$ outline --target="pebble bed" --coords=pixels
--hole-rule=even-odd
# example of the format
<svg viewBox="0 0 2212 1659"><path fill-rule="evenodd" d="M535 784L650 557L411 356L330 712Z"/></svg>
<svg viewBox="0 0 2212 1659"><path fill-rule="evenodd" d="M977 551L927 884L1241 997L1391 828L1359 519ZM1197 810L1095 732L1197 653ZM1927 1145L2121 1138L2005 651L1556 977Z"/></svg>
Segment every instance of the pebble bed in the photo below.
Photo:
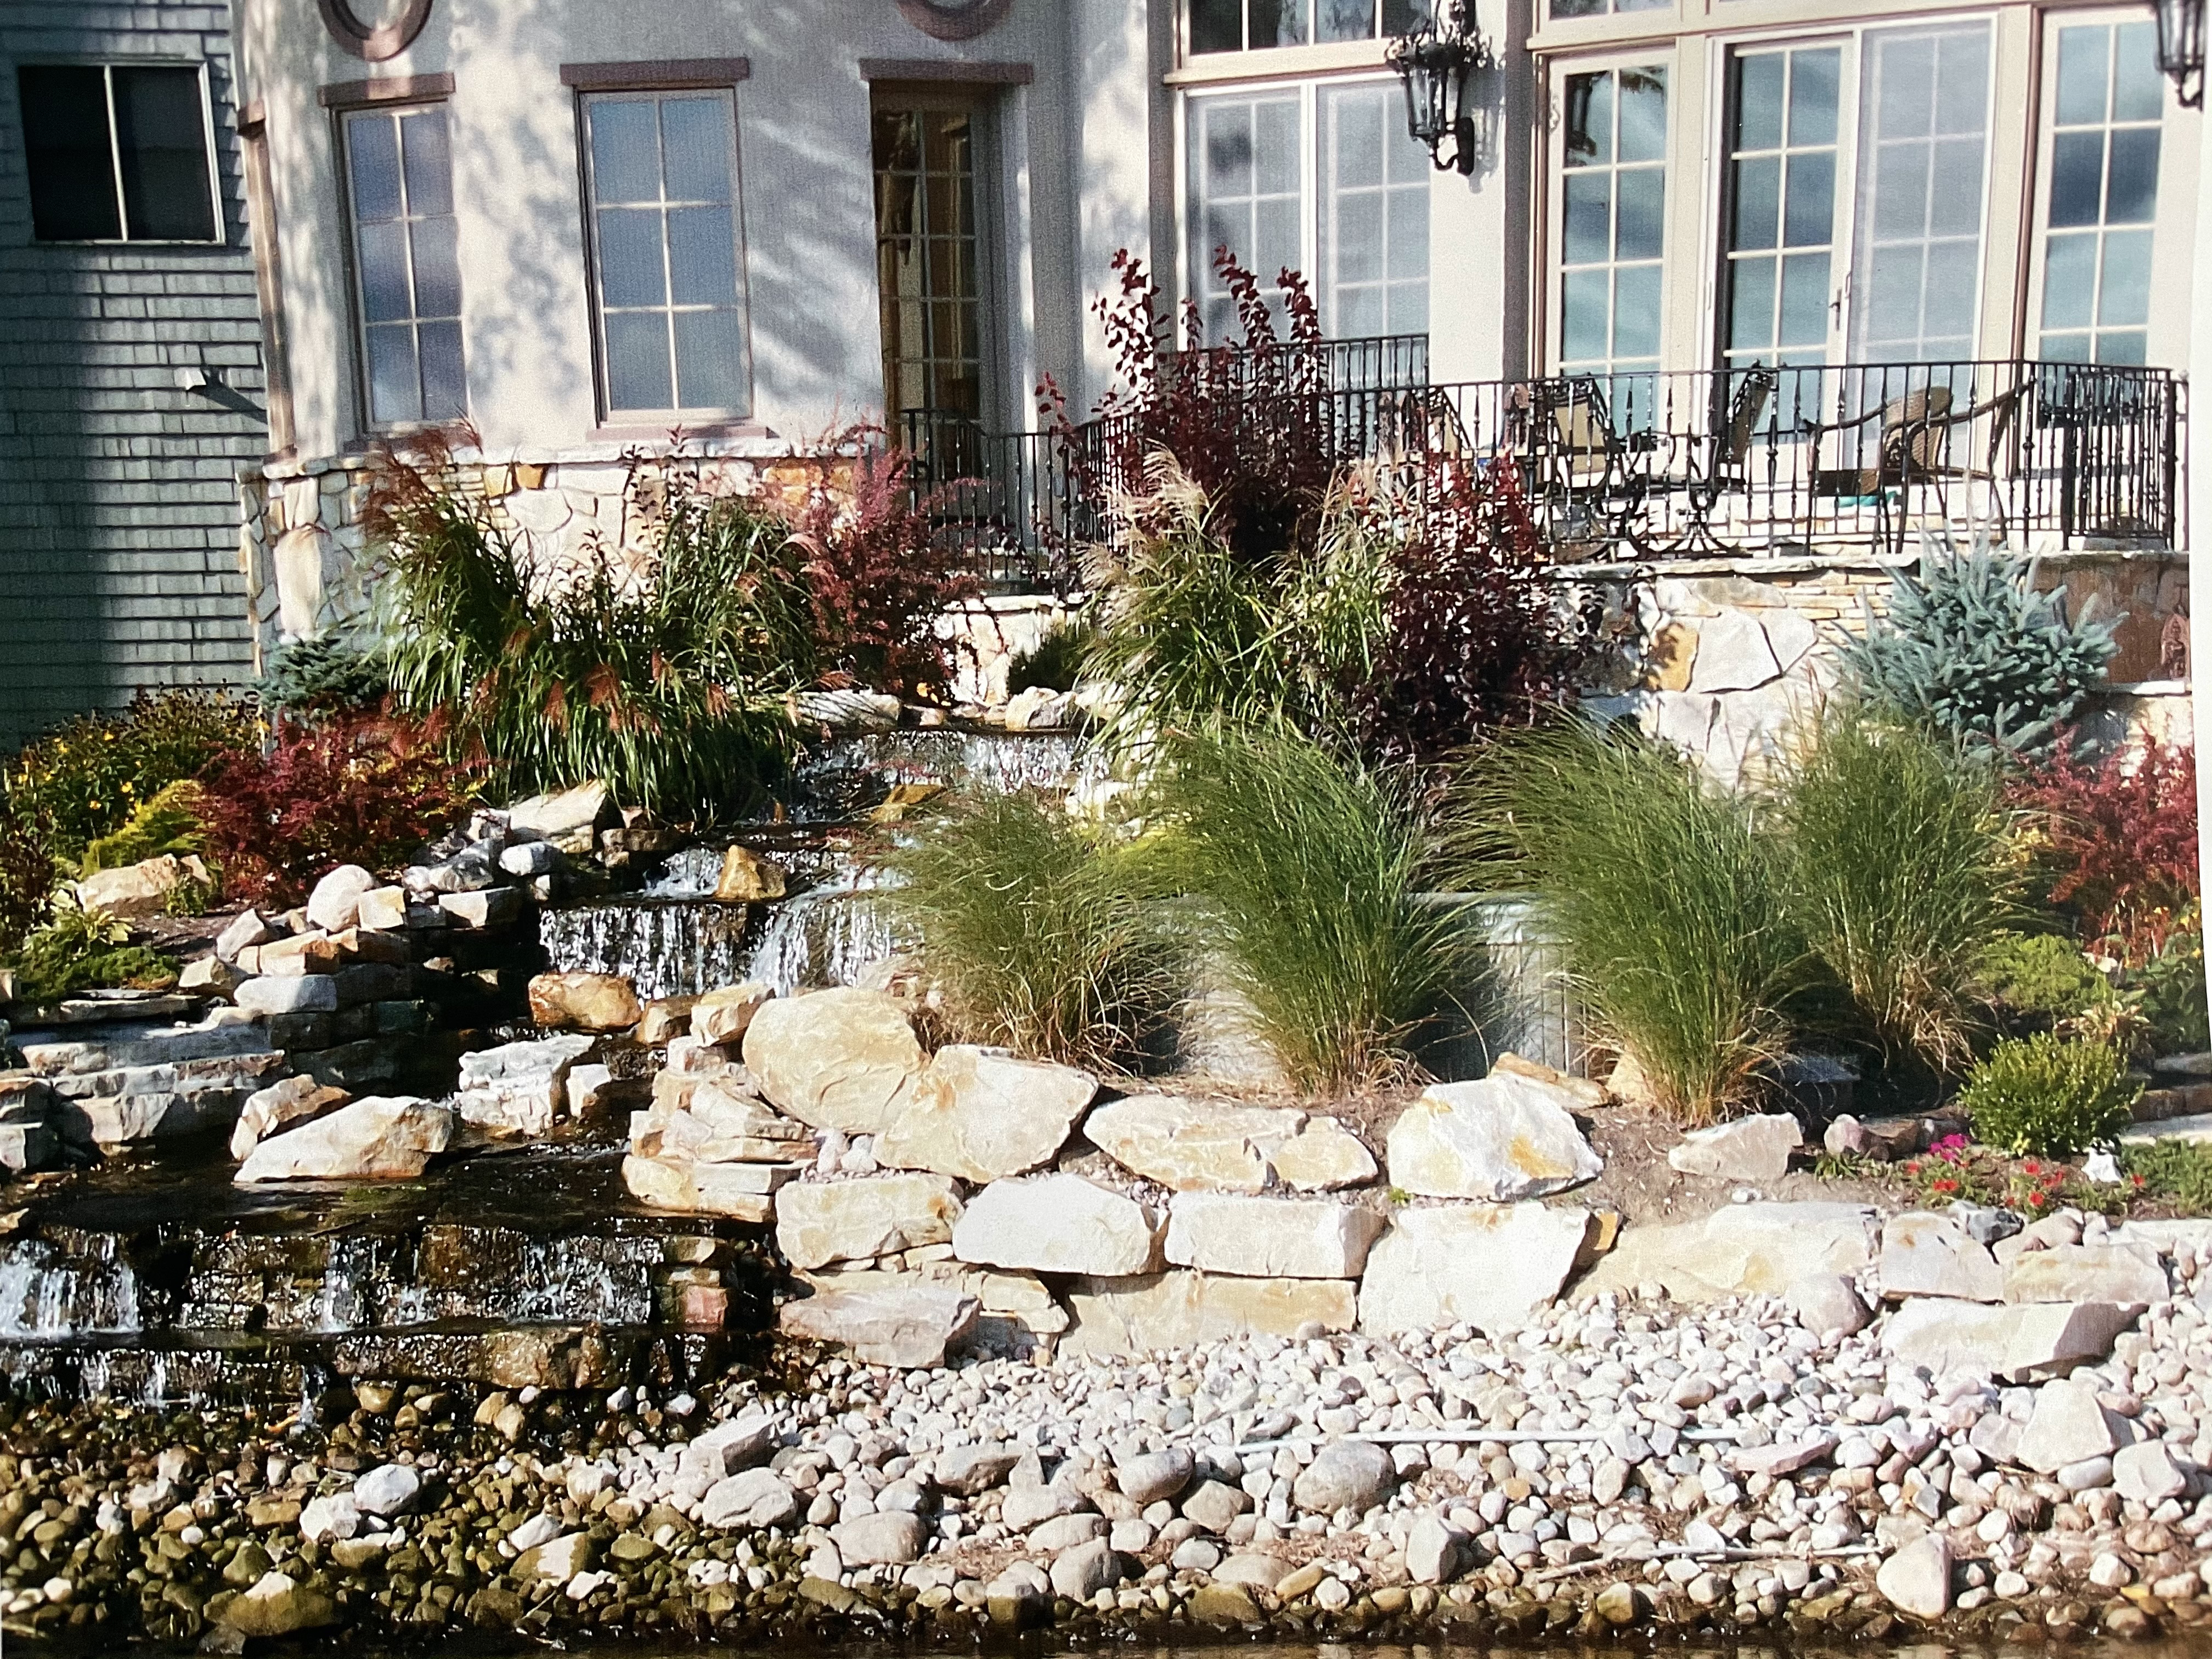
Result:
<svg viewBox="0 0 2212 1659"><path fill-rule="evenodd" d="M329 1398L351 1413L313 1427L217 1410L173 1417L102 1405L0 1404L0 1586L9 1632L105 1641L125 1632L214 1646L331 1624L411 1634L445 1626L743 1639L771 1634L974 1638L1050 1625L1065 1634L1160 1636L1241 1627L1298 1638L1450 1632L1467 1638L1638 1628L1883 1636L1929 1624L2014 1641L2090 1631L2143 1636L2211 1619L2212 1484L2193 1456L2212 1401L2212 1326L2191 1301L2164 1301L2073 1381L2019 1389L1897 1368L1869 1331L1825 1344L1771 1297L1691 1309L1646 1293L1549 1309L1520 1334L1494 1341L1463 1328L1395 1340L1246 1339L1145 1361L986 1359L908 1373L787 1354L790 1380L734 1379L707 1395L497 1393L361 1382ZM2100 1422L2141 1445L2039 1475L2004 1459L2051 1389L2093 1390ZM1948 1556L1938 1585L1904 1582L1932 1553Z"/></svg>

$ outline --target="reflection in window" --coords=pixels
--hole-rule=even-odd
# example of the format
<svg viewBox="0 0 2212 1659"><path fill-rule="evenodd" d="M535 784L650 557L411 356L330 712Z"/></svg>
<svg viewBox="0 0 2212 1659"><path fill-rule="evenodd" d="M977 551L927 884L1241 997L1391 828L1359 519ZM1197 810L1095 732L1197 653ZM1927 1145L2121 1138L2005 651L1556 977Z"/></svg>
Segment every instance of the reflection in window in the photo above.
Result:
<svg viewBox="0 0 2212 1659"><path fill-rule="evenodd" d="M1194 55L1391 37L1408 32L1427 15L1428 0L1189 0L1189 50Z"/></svg>
<svg viewBox="0 0 2212 1659"><path fill-rule="evenodd" d="M184 66L23 65L16 72L33 234L37 240L212 241L219 236L209 168L206 111L201 71Z"/></svg>
<svg viewBox="0 0 2212 1659"><path fill-rule="evenodd" d="M750 385L738 265L733 102L727 93L599 95L586 100L595 283L607 401L611 411L695 410L738 415L747 412Z"/></svg>
<svg viewBox="0 0 2212 1659"><path fill-rule="evenodd" d="M1838 149L1840 48L1832 46L1741 53L1733 60L1723 348L1731 367L1814 364L1825 360L1827 341Z"/></svg>
<svg viewBox="0 0 2212 1659"><path fill-rule="evenodd" d="M349 206L353 216L358 315L362 330L368 418L377 426L448 420L465 415L459 276L446 111L434 107L356 112L345 118Z"/></svg>
<svg viewBox="0 0 2212 1659"><path fill-rule="evenodd" d="M1675 0L1550 0L1549 15L1555 19L1604 15L1609 13L1626 13L1672 9Z"/></svg>
<svg viewBox="0 0 2212 1659"><path fill-rule="evenodd" d="M2160 136L2162 92L2155 60L2155 25L2147 21L2066 27L2057 31L2057 74L2047 202L2040 346L2045 359L2139 364L2146 361L2149 283Z"/></svg>
<svg viewBox="0 0 2212 1659"><path fill-rule="evenodd" d="M1228 338L1236 333L1235 302L1214 269L1214 250L1224 246L1269 284L1282 268L1301 266L1302 157L1300 98L1296 92L1194 99L1189 106L1190 223L1188 266L1191 289L1209 339Z"/></svg>
<svg viewBox="0 0 2212 1659"><path fill-rule="evenodd" d="M1571 372L1615 372L1656 368L1660 348L1666 137L1666 79L1663 67L1644 67L1568 76L1562 160L1560 266L1560 367Z"/></svg>
<svg viewBox="0 0 2212 1659"><path fill-rule="evenodd" d="M1425 333L1428 326L1429 202L1431 167L1425 150L1406 131L1403 100L1394 85L1364 84L1322 89L1319 99L1325 186L1320 205L1321 297L1324 325L1334 338L1353 338L1386 334Z"/></svg>

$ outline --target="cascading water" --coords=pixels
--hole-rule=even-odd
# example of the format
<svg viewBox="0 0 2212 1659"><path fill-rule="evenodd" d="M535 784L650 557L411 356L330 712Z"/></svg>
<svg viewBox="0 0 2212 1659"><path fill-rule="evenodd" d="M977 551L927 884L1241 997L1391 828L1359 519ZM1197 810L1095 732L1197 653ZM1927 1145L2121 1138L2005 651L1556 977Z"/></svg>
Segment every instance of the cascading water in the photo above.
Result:
<svg viewBox="0 0 2212 1659"><path fill-rule="evenodd" d="M927 784L989 793L1069 788L1076 780L1082 756L1082 738L1068 732L1012 732L940 727L863 734L826 747L796 769L789 804L794 818L816 822L848 817L871 798L898 785Z"/></svg>
<svg viewBox="0 0 2212 1659"><path fill-rule="evenodd" d="M101 1241L107 1248L89 1255L67 1254L46 1240L14 1239L0 1249L0 1340L33 1342L64 1340L86 1334L130 1334L142 1328L138 1279L131 1265L115 1259L111 1241Z"/></svg>
<svg viewBox="0 0 2212 1659"><path fill-rule="evenodd" d="M880 871L856 865L839 879L775 906L753 951L746 977L771 985L781 996L799 988L850 985L864 968L893 953L899 945L889 918L872 897L884 884Z"/></svg>
<svg viewBox="0 0 2212 1659"><path fill-rule="evenodd" d="M640 996L649 999L695 994L742 981L749 957L747 937L754 924L750 907L739 903L645 897L548 910L540 918L540 939L554 970L618 975L629 980Z"/></svg>

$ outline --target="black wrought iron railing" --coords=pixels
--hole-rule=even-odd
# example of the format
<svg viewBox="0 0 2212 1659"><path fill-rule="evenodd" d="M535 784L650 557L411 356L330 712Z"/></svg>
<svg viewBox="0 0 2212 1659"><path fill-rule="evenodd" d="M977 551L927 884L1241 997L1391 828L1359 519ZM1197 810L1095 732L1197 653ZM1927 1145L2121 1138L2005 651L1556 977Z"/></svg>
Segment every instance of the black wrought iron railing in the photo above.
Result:
<svg viewBox="0 0 2212 1659"><path fill-rule="evenodd" d="M1559 561L1900 550L1922 529L1981 527L2012 544L2053 549L2184 547L2184 388L2164 369L2019 360L1974 361L1590 374L1448 384L1365 382L1356 362L1314 392L1257 397L1240 408L1240 431L1291 434L1334 462L1416 466L1445 455L1515 470L1545 543ZM974 425L912 415L905 431L918 490L933 495L939 527L972 549L982 574L1005 585L1039 580L1055 552L1102 533L1104 497L1136 486L1146 446L1141 416L1087 423L1064 439L1045 433L988 434Z"/></svg>

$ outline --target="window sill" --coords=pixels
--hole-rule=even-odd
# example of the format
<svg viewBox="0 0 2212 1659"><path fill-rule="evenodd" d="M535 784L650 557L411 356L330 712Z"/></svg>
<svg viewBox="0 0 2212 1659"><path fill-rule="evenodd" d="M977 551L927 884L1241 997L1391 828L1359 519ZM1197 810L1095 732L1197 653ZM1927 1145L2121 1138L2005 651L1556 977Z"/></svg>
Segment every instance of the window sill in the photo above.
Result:
<svg viewBox="0 0 2212 1659"><path fill-rule="evenodd" d="M1385 68L1387 41L1378 39L1317 45L1207 53L1190 58L1163 76L1165 85L1175 87L1342 70Z"/></svg>
<svg viewBox="0 0 2212 1659"><path fill-rule="evenodd" d="M771 438L776 434L763 422L750 419L712 419L693 422L673 416L663 422L611 422L594 428L585 435L588 442L668 443L696 440L740 440Z"/></svg>

